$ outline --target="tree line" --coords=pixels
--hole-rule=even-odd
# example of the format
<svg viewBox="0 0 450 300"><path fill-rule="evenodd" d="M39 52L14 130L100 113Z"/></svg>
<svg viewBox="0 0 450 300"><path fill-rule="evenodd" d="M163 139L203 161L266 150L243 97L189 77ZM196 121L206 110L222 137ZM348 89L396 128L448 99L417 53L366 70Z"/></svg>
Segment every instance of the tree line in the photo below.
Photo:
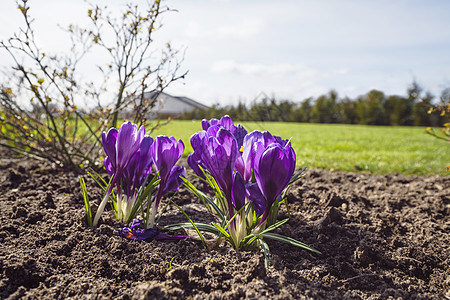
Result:
<svg viewBox="0 0 450 300"><path fill-rule="evenodd" d="M444 122L444 118L438 114L431 114L430 109L435 99L431 93L425 91L414 81L407 89L407 96L387 95L383 92L378 90L372 90L365 94L354 99L346 97L340 99L334 90L317 98L308 98L298 103L288 100L278 100L273 97L264 97L248 106L241 102L236 105L222 106L216 104L206 110L196 110L183 114L180 119L191 119L216 118L227 114L235 121L272 121L318 123L339 123L348 124L410 126L441 126ZM448 102L450 98L450 87L442 91L440 100Z"/></svg>

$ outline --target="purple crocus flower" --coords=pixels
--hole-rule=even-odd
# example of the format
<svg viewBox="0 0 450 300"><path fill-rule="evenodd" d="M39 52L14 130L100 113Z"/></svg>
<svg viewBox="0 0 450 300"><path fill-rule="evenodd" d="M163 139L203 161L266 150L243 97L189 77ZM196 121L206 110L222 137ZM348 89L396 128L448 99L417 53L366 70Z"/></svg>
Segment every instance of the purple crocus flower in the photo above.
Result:
<svg viewBox="0 0 450 300"><path fill-rule="evenodd" d="M178 177L182 174L182 170L179 169L173 170L174 165L179 159L182 155L184 150L184 143L180 140L177 141L174 137L160 136L162 135L156 137L154 142L151 147L151 151L156 171L159 172L159 177L161 180L159 184L159 189L156 198L155 208L157 208L166 188L166 186L170 180L172 185L174 179L176 183L178 178L170 178L171 174Z"/></svg>
<svg viewBox="0 0 450 300"><path fill-rule="evenodd" d="M238 145L238 149L240 149L243 144L243 140L247 132L242 125L238 124L239 125L234 125L234 123L232 119L228 115L224 115L220 120L216 119L210 119L212 120L208 121L205 119L202 120L202 126L203 130L207 131L210 127L214 126L223 127L231 132L235 137L237 141Z"/></svg>
<svg viewBox="0 0 450 300"><path fill-rule="evenodd" d="M207 133L202 144L203 150L201 153L201 160L204 165L211 173L224 193L229 205L228 206L230 217L233 215L231 201L231 191L233 183L233 172L239 152L236 139L228 130L222 127L213 126L213 127L208 128Z"/></svg>
<svg viewBox="0 0 450 300"><path fill-rule="evenodd" d="M194 172L196 175L203 179L207 179L206 178L203 172L200 168L206 169L201 160L202 144L203 140L201 136L200 132L192 135L190 140L192 147L194 150L194 152L190 153L187 158L187 162L190 167ZM209 187L207 183L203 181L203 188L204 192L209 193ZM202 135L203 134L207 133L205 131L201 131Z"/></svg>
<svg viewBox="0 0 450 300"><path fill-rule="evenodd" d="M206 167L202 164L201 155L201 154L203 150L203 143L205 139L206 135L206 131L200 131L200 132L193 134L190 139L191 145L194 151L190 154L188 156L187 160L188 164L193 170L196 174L198 176L204 179L205 179L204 175L199 167L200 165L203 169L204 168Z"/></svg>
<svg viewBox="0 0 450 300"><path fill-rule="evenodd" d="M211 125L204 120L202 124L207 129L194 134L191 138L191 144L194 151L188 158L188 163L200 177L205 178L199 167L200 166L210 172L223 192L228 202L229 217L233 216L232 194L233 178L233 172L237 159L240 155L236 139L232 133L223 126ZM212 120L213 125L218 123Z"/></svg>
<svg viewBox="0 0 450 300"><path fill-rule="evenodd" d="M164 233L168 231L167 229L153 228L149 228L145 229L137 228L144 222L139 219L134 219L130 227L125 227L119 230L119 234L128 239L134 240L145 241L157 240L178 239L183 239L188 237L186 236L175 236Z"/></svg>
<svg viewBox="0 0 450 300"><path fill-rule="evenodd" d="M206 169L206 166L202 163L201 154L204 150L203 144L205 143L205 136L217 136L217 133L220 128L223 128L229 131L235 138L237 142L238 151L242 146L244 138L247 132L241 125L235 125L230 117L226 115L219 120L214 118L209 120L203 119L202 124L203 131L194 134L191 138L191 144L193 148L194 152L188 156L188 162L189 166L193 169L197 176L205 179L204 175L199 166ZM243 177L244 171L244 162L239 154L236 160L235 165L235 170L239 172ZM240 154L242 153L239 150L238 152ZM213 128L210 130L208 129Z"/></svg>
<svg viewBox="0 0 450 300"><path fill-rule="evenodd" d="M117 193L117 216L120 221L128 222L133 208L138 198L138 193L141 187L146 181L152 170L152 165L151 146L153 142L153 138L145 135L140 147L130 160L121 177L117 185L118 188Z"/></svg>
<svg viewBox="0 0 450 300"><path fill-rule="evenodd" d="M177 141L174 137L169 137L160 135L156 137L154 142L152 146L152 151L153 161L155 165L155 169L160 172L159 175L161 179L167 179L170 173L172 168L182 155L184 150L184 143L180 140Z"/></svg>
<svg viewBox="0 0 450 300"><path fill-rule="evenodd" d="M153 160L152 159L150 148L153 142L153 138L149 136L144 136L140 147L130 160L129 164L127 166L124 171L122 178L121 186L125 193L129 196L135 193L139 189L146 179L149 174L151 173Z"/></svg>
<svg viewBox="0 0 450 300"><path fill-rule="evenodd" d="M186 177L186 171L185 167L181 166L174 166L172 168L167 181L164 187L162 194L164 195L171 192L178 191L180 185L181 185L182 181L181 177Z"/></svg>
<svg viewBox="0 0 450 300"><path fill-rule="evenodd" d="M295 153L290 144L282 146L278 143L272 143L266 147L260 142L256 148L256 152L254 164L254 171L257 184L266 201L263 214L261 219L260 224L264 222L268 215L272 206L279 198L283 190L287 187L294 172L296 163L296 158Z"/></svg>
<svg viewBox="0 0 450 300"><path fill-rule="evenodd" d="M243 151L242 155L243 163L243 170L242 174L245 182L249 182L252 177L252 171L254 168L254 164L255 158L257 151L256 147L260 144L262 144L264 148L273 143L276 143L284 147L288 144L288 140L285 140L277 136L274 136L267 131L263 131L263 132L255 130L244 137L243 142Z"/></svg>
<svg viewBox="0 0 450 300"><path fill-rule="evenodd" d="M120 173L127 165L132 156L137 152L144 137L145 129L142 125L138 131L137 125L130 122L127 122L122 125L119 130L112 128L107 133L103 132L102 137L103 146L108 158L111 162L112 167L115 173Z"/></svg>
<svg viewBox="0 0 450 300"><path fill-rule="evenodd" d="M93 226L96 226L105 206L115 184L120 184L120 179L122 174L132 158L139 149L144 138L145 129L142 125L138 131L137 125L127 122L122 125L119 130L112 128L107 133L103 132L102 137L103 146L107 156L104 163L107 170L113 176L111 184L108 189L105 196L102 200L99 206L93 222Z"/></svg>

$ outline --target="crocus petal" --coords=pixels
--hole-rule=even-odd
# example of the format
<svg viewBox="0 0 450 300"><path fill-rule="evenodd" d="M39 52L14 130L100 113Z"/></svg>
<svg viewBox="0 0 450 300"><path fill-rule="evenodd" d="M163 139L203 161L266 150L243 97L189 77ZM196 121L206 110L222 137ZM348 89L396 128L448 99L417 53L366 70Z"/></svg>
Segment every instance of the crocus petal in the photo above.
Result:
<svg viewBox="0 0 450 300"><path fill-rule="evenodd" d="M209 137L217 137L217 135L219 131L222 127L215 125L211 126L206 130L206 136Z"/></svg>
<svg viewBox="0 0 450 300"><path fill-rule="evenodd" d="M177 162L178 160L183 154L185 147L183 142L180 138L180 140L178 140L177 147L178 153L178 157Z"/></svg>
<svg viewBox="0 0 450 300"><path fill-rule="evenodd" d="M264 195L262 194L260 189L259 188L257 183L250 183L246 185L246 190L248 199L252 202L254 210L255 210L257 216L261 216L263 214L265 207L266 203Z"/></svg>
<svg viewBox="0 0 450 300"><path fill-rule="evenodd" d="M134 218L131 225L131 229L135 229L133 228L140 226L143 222L143 220L135 218L135 220Z"/></svg>
<svg viewBox="0 0 450 300"><path fill-rule="evenodd" d="M110 159L110 162L113 169L116 169L116 144L118 132L116 128L112 128L110 129L109 129L108 133L103 132L102 135L102 142L104 150L106 154Z"/></svg>
<svg viewBox="0 0 450 300"><path fill-rule="evenodd" d="M179 177L185 177L186 175L186 169L182 166L174 166L171 171L167 181L164 187L163 194L166 194L170 192L177 191L179 187L183 180Z"/></svg>
<svg viewBox="0 0 450 300"><path fill-rule="evenodd" d="M133 167L135 168L133 170L134 174L133 178L134 182L133 184L137 189L142 185L146 178L151 172L153 160L151 154L151 150L150 148L153 142L153 138L149 136L144 136L144 140L143 138L140 149L137 153L136 162Z"/></svg>
<svg viewBox="0 0 450 300"><path fill-rule="evenodd" d="M244 139L248 132L247 131L242 125L238 124L239 125L233 126L231 132L235 137L237 141L239 150L243 145L243 143Z"/></svg>
<svg viewBox="0 0 450 300"><path fill-rule="evenodd" d="M262 133L262 137L264 141L264 145L267 147L268 145L273 143L276 142L276 138L269 132L267 131L263 131Z"/></svg>
<svg viewBox="0 0 450 300"><path fill-rule="evenodd" d="M134 219L130 227L125 227L119 230L119 234L128 239L134 240L136 239L140 241L162 240L171 239L183 239L188 237L186 236L174 236L164 233L168 231L167 229L153 228L144 229L136 228L142 224L142 220Z"/></svg>
<svg viewBox="0 0 450 300"><path fill-rule="evenodd" d="M153 240L161 233L161 229L157 228L148 228L146 229L136 229L136 233L135 234L138 240L144 240L149 241Z"/></svg>
<svg viewBox="0 0 450 300"><path fill-rule="evenodd" d="M107 172L111 177L114 173L114 170L110 157L106 157L104 161L104 165Z"/></svg>
<svg viewBox="0 0 450 300"><path fill-rule="evenodd" d="M283 147L276 143L269 146L262 154L256 157L255 164L255 175L257 183L261 191L264 195L266 199L266 211L268 210L281 194L281 193L287 186L292 176L295 169L295 153L290 145Z"/></svg>
<svg viewBox="0 0 450 300"><path fill-rule="evenodd" d="M116 146L116 163L117 171L125 168L131 158L136 152L139 148L145 133L145 129L142 125L138 132L136 125L131 123L132 122L128 122L123 124L120 128L118 132Z"/></svg>
<svg viewBox="0 0 450 300"><path fill-rule="evenodd" d="M255 169L256 174L255 174L257 182L261 190L266 197L267 201L271 204L282 191L286 176L288 167L284 158L284 154L280 148L281 147L273 147L266 150L261 157L259 163L258 168Z"/></svg>
<svg viewBox="0 0 450 300"><path fill-rule="evenodd" d="M238 154L237 143L233 135L227 130L221 127L217 132L217 138L212 136L208 137L207 141L204 145L204 150L201 154L201 159L205 166L212 174L221 188L227 196L231 196L232 178L233 171ZM208 131L213 128L211 126Z"/></svg>
<svg viewBox="0 0 450 300"><path fill-rule="evenodd" d="M144 240L149 241L153 240L161 233L161 229L157 228L139 229L134 229L126 227L123 228L119 230L119 234L128 239L141 241Z"/></svg>
<svg viewBox="0 0 450 300"><path fill-rule="evenodd" d="M237 154L239 150L237 147L237 142L235 138L231 133L230 131L222 128L217 132L217 136L216 134L218 140L221 144L226 146L225 149L227 150L227 154L231 156L231 160L234 161Z"/></svg>
<svg viewBox="0 0 450 300"><path fill-rule="evenodd" d="M195 152L188 155L187 162L190 168L194 171L196 175L202 178L206 178L205 177L199 166L201 164L201 160L197 158L197 156Z"/></svg>
<svg viewBox="0 0 450 300"><path fill-rule="evenodd" d="M135 182L134 178L136 167L137 163L138 165L140 155L140 151L138 150L129 160L128 164L127 165L124 169L121 175L121 182L122 190L123 188L128 196L129 196L133 187L133 182Z"/></svg>
<svg viewBox="0 0 450 300"><path fill-rule="evenodd" d="M151 147L152 149L153 162L154 162L156 170L160 172L159 176L162 181L166 182L173 166L178 161L182 154L184 150L184 143L179 139L178 143L174 137L161 136L157 136Z"/></svg>
<svg viewBox="0 0 450 300"><path fill-rule="evenodd" d="M283 147L287 146L287 145L289 142L290 141L286 139L282 139L282 138L278 136L274 136L275 139L277 143L281 145Z"/></svg>
<svg viewBox="0 0 450 300"><path fill-rule="evenodd" d="M202 120L202 126L203 130L205 130L206 131L209 127L218 125L219 124L219 120L214 118L209 121L208 121L205 119Z"/></svg>
<svg viewBox="0 0 450 300"><path fill-rule="evenodd" d="M254 163L257 143L262 141L262 132L258 131L253 131L245 136L243 142L243 151L242 156L244 164L244 181L249 182L252 176L252 171L254 168Z"/></svg>
<svg viewBox="0 0 450 300"><path fill-rule="evenodd" d="M241 155L238 155L236 161L235 166L235 170L240 173L242 177L244 176L245 172L245 166L244 161Z"/></svg>
<svg viewBox="0 0 450 300"><path fill-rule="evenodd" d="M236 172L233 175L233 180L232 191L231 196L232 194L232 199L234 206L237 210L240 210L245 204L246 190L244 181L240 173Z"/></svg>
<svg viewBox="0 0 450 300"><path fill-rule="evenodd" d="M226 115L219 120L215 119L210 119L212 120L208 121L205 119L202 120L202 127L204 131L206 131L211 127L215 126L224 128L231 132L235 137L238 143L238 149L240 149L243 143L243 140L247 132L243 127L242 125L234 125L234 123L230 116Z"/></svg>
<svg viewBox="0 0 450 300"><path fill-rule="evenodd" d="M231 130L234 125L234 124L231 118L227 115L226 115L222 117L219 122L219 125L222 126L231 131Z"/></svg>
<svg viewBox="0 0 450 300"><path fill-rule="evenodd" d="M192 147L195 153L196 152L201 152L202 147L202 142L206 134L206 132L205 131L201 131L196 133L195 133L191 136L190 141Z"/></svg>

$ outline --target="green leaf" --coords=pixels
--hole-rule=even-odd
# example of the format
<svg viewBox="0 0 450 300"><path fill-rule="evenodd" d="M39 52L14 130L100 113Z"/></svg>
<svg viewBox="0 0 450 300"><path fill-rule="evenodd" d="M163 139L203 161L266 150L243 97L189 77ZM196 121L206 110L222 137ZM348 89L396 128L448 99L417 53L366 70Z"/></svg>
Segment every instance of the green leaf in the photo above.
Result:
<svg viewBox="0 0 450 300"><path fill-rule="evenodd" d="M226 203L224 201L224 197L222 192L215 179L207 169L203 169L199 164L199 167L203 173L209 184L215 193L215 194L217 201L219 201L221 205L225 207Z"/></svg>
<svg viewBox="0 0 450 300"><path fill-rule="evenodd" d="M237 215L241 213L243 209L251 203L252 202L248 202L242 207L241 208L241 209L235 213L231 219L227 222L224 228L227 229L231 223L236 217Z"/></svg>
<svg viewBox="0 0 450 300"><path fill-rule="evenodd" d="M176 193L171 197L170 201L168 201L164 207L160 212L157 219L156 218L155 224L158 224L160 219L164 213L167 209L170 203L174 197L175 197Z"/></svg>
<svg viewBox="0 0 450 300"><path fill-rule="evenodd" d="M80 178L80 183L82 191L85 207L87 219L88 227L92 227L92 214L90 205L88 197L87 190L86 186L85 181L81 176Z"/></svg>
<svg viewBox="0 0 450 300"><path fill-rule="evenodd" d="M226 212L223 212L217 205L213 200L208 197L205 199L208 201L209 205L211 205L214 209L221 220L224 221L226 220Z"/></svg>
<svg viewBox="0 0 450 300"><path fill-rule="evenodd" d="M143 207L143 204L145 197L142 197L142 194L140 195L136 201L129 216L128 220L126 220L127 223L131 223L134 218L135 218L137 214L139 209ZM149 182L149 185L145 188L144 192L145 194L145 190L149 189L150 186L152 190L154 187L153 188ZM147 201L148 208L151 204L150 201ZM149 193L150 192L146 193L149 194Z"/></svg>
<svg viewBox="0 0 450 300"><path fill-rule="evenodd" d="M212 223L212 225L216 228L228 239L229 239L232 237L228 234L230 233L225 232L227 231L219 225L215 223Z"/></svg>
<svg viewBox="0 0 450 300"><path fill-rule="evenodd" d="M183 177L180 177L182 180L185 186L199 198L208 209L209 210L208 204L205 198L209 198L208 197L194 186L190 181Z"/></svg>
<svg viewBox="0 0 450 300"><path fill-rule="evenodd" d="M294 182L298 180L306 174L302 174L306 171L307 168L305 167L302 169L297 173L292 176L290 181L289 184L289 185L294 183Z"/></svg>
<svg viewBox="0 0 450 300"><path fill-rule="evenodd" d="M88 171L88 175L106 192L108 183L96 172L94 171L96 170L91 169L91 171L98 177L96 177L89 172Z"/></svg>
<svg viewBox="0 0 450 300"><path fill-rule="evenodd" d="M169 263L169 268L166 270L169 271L172 269L172 264L176 256L173 256Z"/></svg>
<svg viewBox="0 0 450 300"><path fill-rule="evenodd" d="M271 225L271 226L268 227L264 230L257 235L263 235L263 234L271 231L277 228L286 223L289 219L287 218L283 220Z"/></svg>
<svg viewBox="0 0 450 300"><path fill-rule="evenodd" d="M204 193L196 188L192 183L185 178L181 177L184 182L184 185L200 199L211 213L211 207L215 210L220 219L223 220L225 217L224 213L223 213L214 201Z"/></svg>
<svg viewBox="0 0 450 300"><path fill-rule="evenodd" d="M259 239L259 240L261 247L263 250L265 261L265 266L267 269L270 265L270 251L269 247L267 243L261 239Z"/></svg>
<svg viewBox="0 0 450 300"><path fill-rule="evenodd" d="M151 181L150 181L145 189L139 197L143 199L147 197L159 183L160 181L160 179L158 179L159 173L159 172L155 174Z"/></svg>
<svg viewBox="0 0 450 300"><path fill-rule="evenodd" d="M205 240L203 236L199 230L196 225L192 220L184 211L181 207L171 200L169 201L174 204L185 216L189 221L197 233L202 242L203 245L206 250L207 248L207 246Z"/></svg>
<svg viewBox="0 0 450 300"><path fill-rule="evenodd" d="M243 238L243 239L240 244L241 247L239 248L243 247L243 250L247 250L250 245L257 239L260 239L260 236L256 234L250 234Z"/></svg>
<svg viewBox="0 0 450 300"><path fill-rule="evenodd" d="M262 236L262 237L271 239L289 244L308 250L316 253L321 254L321 252L307 245L292 238L274 233L265 233L260 235Z"/></svg>
<svg viewBox="0 0 450 300"><path fill-rule="evenodd" d="M220 231L215 227L209 224L201 223L195 223L196 227L201 231L208 232L216 235L220 235ZM170 230L187 229L195 229L192 225L191 223L176 223L178 224L174 224L163 227L166 228Z"/></svg>
<svg viewBox="0 0 450 300"><path fill-rule="evenodd" d="M88 173L89 176L102 188L105 193L106 194L109 187L113 180L114 175L112 176L111 177L109 182L108 183L96 172L92 169L90 170L98 177L96 177L89 172ZM111 204L112 210L115 217L117 220L117 216L116 197L113 190L110 194Z"/></svg>

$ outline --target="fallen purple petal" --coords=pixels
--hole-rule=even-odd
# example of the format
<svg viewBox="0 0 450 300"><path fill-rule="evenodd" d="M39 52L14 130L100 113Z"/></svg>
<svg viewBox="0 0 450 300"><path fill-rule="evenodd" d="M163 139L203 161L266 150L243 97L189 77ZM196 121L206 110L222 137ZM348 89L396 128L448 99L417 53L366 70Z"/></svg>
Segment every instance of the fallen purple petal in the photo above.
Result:
<svg viewBox="0 0 450 300"><path fill-rule="evenodd" d="M158 240L175 240L184 239L188 236L180 236L170 235L164 232L168 232L170 230L158 228L150 228L146 229L136 228L142 224L142 220L134 219L130 227L125 227L119 230L119 234L124 237L131 240L147 241Z"/></svg>

